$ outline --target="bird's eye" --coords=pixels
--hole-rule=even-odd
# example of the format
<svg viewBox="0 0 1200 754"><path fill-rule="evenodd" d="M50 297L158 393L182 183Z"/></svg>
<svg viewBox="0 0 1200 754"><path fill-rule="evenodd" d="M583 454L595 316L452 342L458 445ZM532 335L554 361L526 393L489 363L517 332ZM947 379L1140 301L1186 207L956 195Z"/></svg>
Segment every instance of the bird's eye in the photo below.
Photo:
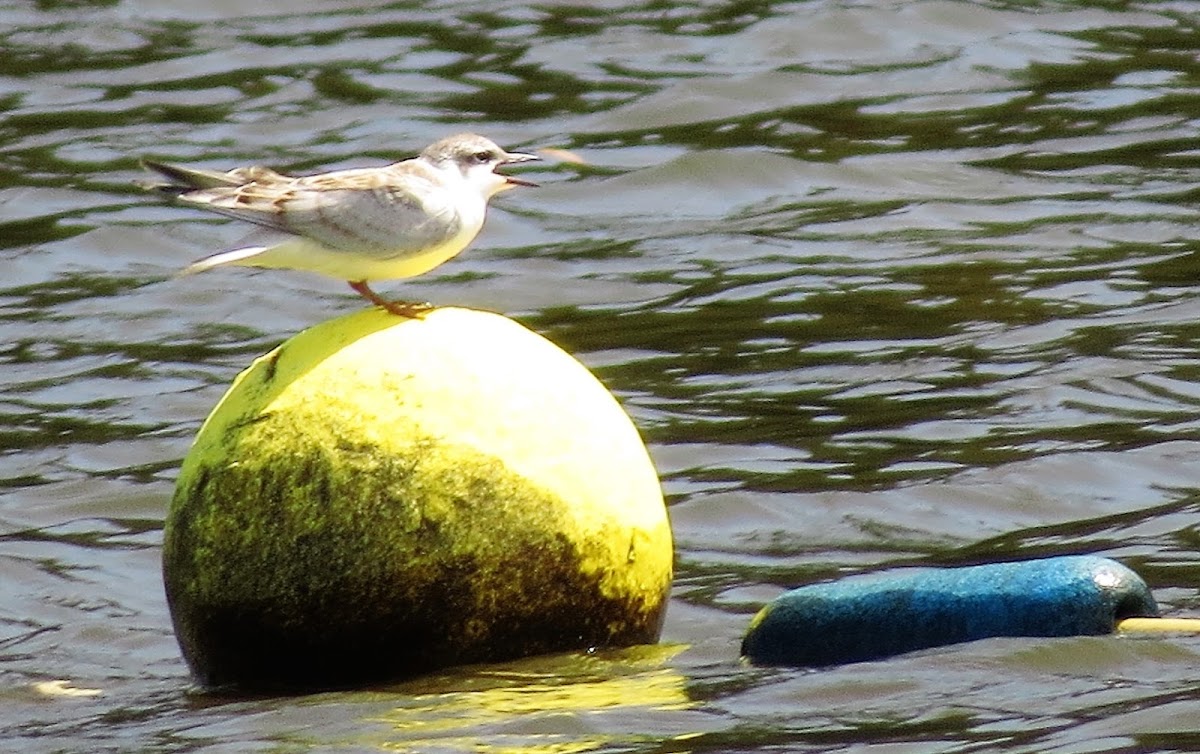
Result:
<svg viewBox="0 0 1200 754"><path fill-rule="evenodd" d="M479 151L473 154L472 157L474 161L480 164L484 164L490 162L493 158L493 154L489 151L483 150L485 151Z"/></svg>

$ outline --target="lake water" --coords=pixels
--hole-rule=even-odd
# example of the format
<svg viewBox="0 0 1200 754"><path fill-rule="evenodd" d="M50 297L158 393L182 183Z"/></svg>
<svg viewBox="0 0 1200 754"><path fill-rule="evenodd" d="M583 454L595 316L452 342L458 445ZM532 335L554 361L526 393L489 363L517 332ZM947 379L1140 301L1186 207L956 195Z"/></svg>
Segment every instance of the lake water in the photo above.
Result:
<svg viewBox="0 0 1200 754"><path fill-rule="evenodd" d="M1117 558L1142 574L1168 615L1200 614L1200 279L1195 178L1200 168L1200 2L1024 2L468 2L43 0L0 3L0 433L0 748L17 752L947 752L1071 752L1194 751L1200 744L1200 638L999 639L820 671L744 667L736 656L749 616L784 589L845 574L1085 552ZM160 580L161 526L177 469L200 423L241 368L297 331L365 305L342 283L300 273L226 269L173 280L182 265L242 235L244 226L158 202L132 186L141 155L218 168L257 162L296 172L382 164L464 128L516 149L569 148L587 164L549 161L527 175L544 186L499 197L483 234L465 254L421 279L376 285L384 294L504 312L575 353L618 395L645 436L663 477L677 540L677 579L661 646L458 669L389 687L297 697L248 699L196 694L172 634Z"/></svg>

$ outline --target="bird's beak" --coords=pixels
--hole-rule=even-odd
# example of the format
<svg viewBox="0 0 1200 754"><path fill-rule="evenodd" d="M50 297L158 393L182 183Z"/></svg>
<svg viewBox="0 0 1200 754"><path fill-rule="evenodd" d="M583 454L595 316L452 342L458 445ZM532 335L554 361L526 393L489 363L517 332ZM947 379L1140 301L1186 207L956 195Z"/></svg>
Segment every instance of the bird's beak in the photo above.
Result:
<svg viewBox="0 0 1200 754"><path fill-rule="evenodd" d="M501 163L505 165L539 160L539 156L525 153L506 153ZM508 184L532 187L537 187L538 184L510 176L503 176Z"/></svg>
<svg viewBox="0 0 1200 754"><path fill-rule="evenodd" d="M516 163L541 160L537 155L525 153L514 153L506 152L502 162L503 164Z"/></svg>

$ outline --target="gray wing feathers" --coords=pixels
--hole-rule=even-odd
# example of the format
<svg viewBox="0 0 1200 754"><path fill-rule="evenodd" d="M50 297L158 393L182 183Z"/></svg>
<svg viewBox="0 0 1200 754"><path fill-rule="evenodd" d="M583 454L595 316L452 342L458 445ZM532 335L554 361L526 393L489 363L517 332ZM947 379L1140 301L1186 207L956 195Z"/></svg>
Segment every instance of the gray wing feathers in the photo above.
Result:
<svg viewBox="0 0 1200 754"><path fill-rule="evenodd" d="M382 257L401 256L445 242L461 229L457 215L420 176L408 171L391 176L380 170L350 170L310 177L292 178L261 167L242 168L224 173L149 162L145 165L172 181L167 184L153 184L147 187L176 196L180 201L270 229L308 238L331 249L375 253ZM431 198L423 204L408 186L421 187Z"/></svg>
<svg viewBox="0 0 1200 754"><path fill-rule="evenodd" d="M268 168L257 166L236 169L226 172L212 171L147 160L141 160L143 167L156 173L169 180L169 183L136 182L147 189L177 195L191 191L225 187L234 187L253 181L286 180L286 177Z"/></svg>
<svg viewBox="0 0 1200 754"><path fill-rule="evenodd" d="M300 192L285 202L282 223L283 228L334 249L378 252L400 256L436 245L449 239L458 231L458 222L451 212L448 216L429 210L408 193L393 187L377 186L371 188Z"/></svg>

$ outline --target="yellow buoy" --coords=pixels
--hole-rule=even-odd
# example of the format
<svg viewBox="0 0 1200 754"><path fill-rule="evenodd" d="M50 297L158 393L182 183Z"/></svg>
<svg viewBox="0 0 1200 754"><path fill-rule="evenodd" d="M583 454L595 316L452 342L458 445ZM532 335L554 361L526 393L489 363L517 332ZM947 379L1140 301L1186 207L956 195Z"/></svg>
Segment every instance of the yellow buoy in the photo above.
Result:
<svg viewBox="0 0 1200 754"><path fill-rule="evenodd" d="M545 339L499 315L450 307L415 321L373 309L324 323L294 337L240 374L203 426L183 465L164 532L164 573L169 604L183 653L202 684L255 688L317 688L399 677L453 664L506 659L542 652L654 642L660 632L672 570L671 534L656 473L635 427L611 395L582 365Z"/></svg>

